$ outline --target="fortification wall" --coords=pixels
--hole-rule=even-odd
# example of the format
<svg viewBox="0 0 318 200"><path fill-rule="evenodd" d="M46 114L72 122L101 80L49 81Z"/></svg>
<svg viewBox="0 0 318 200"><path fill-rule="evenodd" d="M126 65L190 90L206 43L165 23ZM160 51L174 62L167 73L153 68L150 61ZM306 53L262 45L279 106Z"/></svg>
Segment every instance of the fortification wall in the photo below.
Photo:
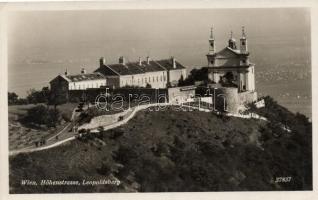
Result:
<svg viewBox="0 0 318 200"><path fill-rule="evenodd" d="M242 105L246 104L251 103L257 100L257 92L245 91L247 92L238 93L239 103Z"/></svg>
<svg viewBox="0 0 318 200"><path fill-rule="evenodd" d="M101 126L107 126L115 123L118 122L120 117L123 119L127 118L133 111L134 110L126 110L124 111L116 114L108 115L103 115L92 118L90 122L79 127L79 129L90 129L97 128Z"/></svg>
<svg viewBox="0 0 318 200"><path fill-rule="evenodd" d="M228 87L228 88L223 87L221 88L217 88L215 91L215 108L219 111L223 111L233 113L238 113L238 111L240 103L238 96L238 89L236 88L232 88Z"/></svg>
<svg viewBox="0 0 318 200"><path fill-rule="evenodd" d="M257 92L245 91L247 92L238 92L238 88L225 87L215 88L215 98L213 98L213 100L215 99L215 108L219 111L223 111L235 114L237 114L242 107L243 105L254 102L257 100Z"/></svg>
<svg viewBox="0 0 318 200"><path fill-rule="evenodd" d="M158 100L158 96L164 95L168 95L167 89L142 88L119 88L115 89L108 89L108 93L112 96L116 95L120 95L126 102L130 98L131 101L137 98L137 100L140 96L145 95L150 98L151 103L152 102L156 102ZM105 88L94 88L96 89L80 90L75 90L69 91L69 101L78 101L82 98L91 102L95 102L96 98L99 94L105 94L106 90Z"/></svg>

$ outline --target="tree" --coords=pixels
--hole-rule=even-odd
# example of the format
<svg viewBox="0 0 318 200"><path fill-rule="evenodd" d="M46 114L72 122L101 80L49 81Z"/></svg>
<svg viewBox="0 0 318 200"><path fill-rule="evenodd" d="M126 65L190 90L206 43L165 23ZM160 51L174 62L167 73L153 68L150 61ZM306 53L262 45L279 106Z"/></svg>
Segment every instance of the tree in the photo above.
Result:
<svg viewBox="0 0 318 200"><path fill-rule="evenodd" d="M185 85L184 80L184 78L182 74L180 78L178 81L178 86L184 86Z"/></svg>
<svg viewBox="0 0 318 200"><path fill-rule="evenodd" d="M188 85L192 85L197 81L203 81L205 83L209 82L208 77L208 68L206 67L202 67L204 68L196 69L196 68L192 70L191 71L188 77L181 82L183 82L182 84L183 86Z"/></svg>
<svg viewBox="0 0 318 200"><path fill-rule="evenodd" d="M66 95L59 91L51 91L49 97L50 95L48 104L50 105L54 105L54 109L56 110L58 105L60 105L67 102L67 98Z"/></svg>
<svg viewBox="0 0 318 200"><path fill-rule="evenodd" d="M56 109L48 109L47 117L46 120L47 120L46 123L47 127L56 127L56 123L57 125L60 121L61 119L61 115L60 112Z"/></svg>
<svg viewBox="0 0 318 200"><path fill-rule="evenodd" d="M26 122L31 123L38 125L45 125L48 127L55 127L56 125L56 124L60 123L61 119L61 115L59 111L54 109L49 109L47 108L43 105L38 105L28 110L27 112L26 119L25 117Z"/></svg>
<svg viewBox="0 0 318 200"><path fill-rule="evenodd" d="M38 91L34 89L30 89L28 92L27 99L29 103L35 103L33 104L42 103L47 103L49 98L50 91L48 87L43 87L42 90Z"/></svg>
<svg viewBox="0 0 318 200"><path fill-rule="evenodd" d="M42 105L38 105L28 110L27 113L26 118L27 122L33 123L39 125L46 124L47 120L47 109L46 107Z"/></svg>
<svg viewBox="0 0 318 200"><path fill-rule="evenodd" d="M8 92L8 104L11 105L16 104L18 101L18 95L16 93L12 92Z"/></svg>

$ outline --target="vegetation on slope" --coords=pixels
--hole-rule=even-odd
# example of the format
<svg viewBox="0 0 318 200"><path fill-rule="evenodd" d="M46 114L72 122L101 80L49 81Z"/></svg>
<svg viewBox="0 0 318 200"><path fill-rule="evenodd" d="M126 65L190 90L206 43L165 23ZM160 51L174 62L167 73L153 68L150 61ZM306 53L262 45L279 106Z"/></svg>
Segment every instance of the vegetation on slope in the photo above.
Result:
<svg viewBox="0 0 318 200"><path fill-rule="evenodd" d="M221 117L213 114L196 111L186 112L169 110L158 112L142 111L125 126L98 134L91 134L65 145L48 150L29 154L21 154L10 158L10 183L11 193L75 192L158 192L167 191L171 192L192 191L230 191L289 190L312 190L311 124L304 116L291 113L280 106L270 98L265 98L267 107L255 111L274 119L270 122L260 121L252 119L244 119L229 117ZM113 176L117 177L121 182L120 186L110 185L86 186L21 186L20 181L24 179L37 180L47 179L56 180L92 180L107 179ZM277 177L291 177L290 182L275 182ZM287 125L291 132L284 130L281 121L286 118Z"/></svg>

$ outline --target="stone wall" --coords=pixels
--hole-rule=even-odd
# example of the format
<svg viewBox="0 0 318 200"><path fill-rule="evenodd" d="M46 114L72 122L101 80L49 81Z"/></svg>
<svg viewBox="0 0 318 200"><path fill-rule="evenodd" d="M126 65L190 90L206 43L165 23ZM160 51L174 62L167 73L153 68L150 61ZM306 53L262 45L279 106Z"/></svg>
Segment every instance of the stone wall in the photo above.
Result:
<svg viewBox="0 0 318 200"><path fill-rule="evenodd" d="M124 101L132 100L137 99L143 95L145 95L150 98L151 103L152 102L157 102L158 98L158 97L163 95L167 96L167 89L142 88L119 88L115 89L108 89L107 91L111 96L120 95L123 97ZM106 92L106 88L94 88L96 89L81 90L77 90L69 91L69 96L70 96L69 100L71 101L75 99L83 99L87 100L92 103L95 102L97 96L101 94L105 94Z"/></svg>
<svg viewBox="0 0 318 200"><path fill-rule="evenodd" d="M169 103L178 103L188 101L188 99L193 98L195 95L195 87L193 86L187 86L183 87L180 87L168 88L168 93Z"/></svg>
<svg viewBox="0 0 318 200"><path fill-rule="evenodd" d="M257 92L245 91L247 92L242 92L238 94L239 102L241 105L251 103L257 101Z"/></svg>
<svg viewBox="0 0 318 200"><path fill-rule="evenodd" d="M215 91L215 108L219 111L223 111L233 113L238 113L240 102L239 103L238 92L238 88L223 87L221 88L217 88Z"/></svg>
<svg viewBox="0 0 318 200"><path fill-rule="evenodd" d="M134 111L132 110L126 110L124 111L116 114L108 115L103 115L92 118L90 122L79 127L78 129L92 129L97 128L101 126L107 126L115 123L119 121L120 117L122 117L121 121L122 120L125 119Z"/></svg>

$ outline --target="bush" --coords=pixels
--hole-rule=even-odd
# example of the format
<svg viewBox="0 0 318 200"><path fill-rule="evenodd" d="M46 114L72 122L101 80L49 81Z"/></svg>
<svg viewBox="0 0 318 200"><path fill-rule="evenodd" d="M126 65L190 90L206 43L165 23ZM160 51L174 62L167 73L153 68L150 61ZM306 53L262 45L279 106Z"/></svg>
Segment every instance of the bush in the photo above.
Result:
<svg viewBox="0 0 318 200"><path fill-rule="evenodd" d="M17 103L18 99L18 95L16 93L12 92L13 93L9 92L8 93L8 103L9 105L13 105Z"/></svg>
<svg viewBox="0 0 318 200"><path fill-rule="evenodd" d="M70 115L66 113L62 113L62 117L64 121L69 122L71 121L71 119Z"/></svg>
<svg viewBox="0 0 318 200"><path fill-rule="evenodd" d="M61 120L61 115L59 111L55 109L49 109L47 108L43 105L38 105L28 110L25 119L26 122L38 125L45 125L48 127L55 127Z"/></svg>

